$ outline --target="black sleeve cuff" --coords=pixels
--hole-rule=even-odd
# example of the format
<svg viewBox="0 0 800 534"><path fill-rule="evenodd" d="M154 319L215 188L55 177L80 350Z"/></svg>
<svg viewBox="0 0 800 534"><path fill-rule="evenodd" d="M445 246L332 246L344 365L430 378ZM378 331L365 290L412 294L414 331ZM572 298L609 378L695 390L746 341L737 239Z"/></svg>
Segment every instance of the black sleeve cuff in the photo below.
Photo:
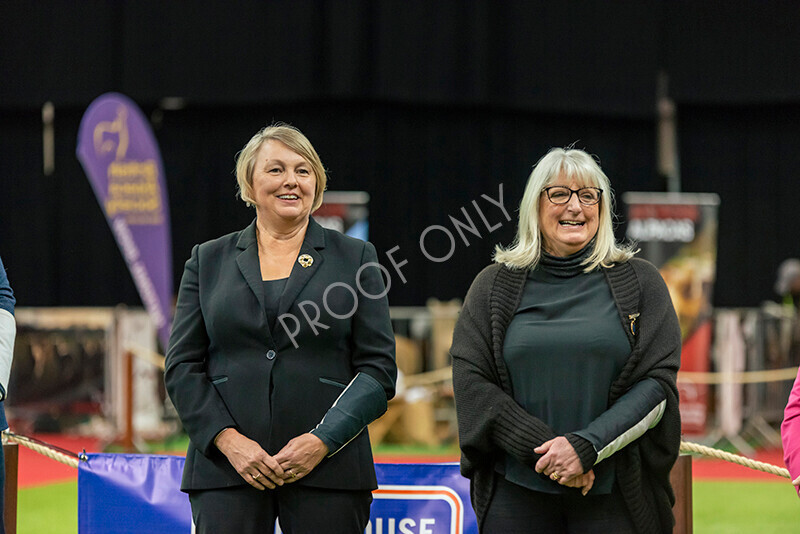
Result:
<svg viewBox="0 0 800 534"><path fill-rule="evenodd" d="M329 451L328 457L332 456L359 434L369 423L383 414L387 408L387 402L385 390L378 381L368 374L361 372L352 381L330 408L316 428L310 431L324 442Z"/></svg>
<svg viewBox="0 0 800 534"><path fill-rule="evenodd" d="M592 469L597 459L597 453L590 441L582 437L572 433L565 434L565 437L572 446L578 455L582 465L583 471L585 473Z"/></svg>

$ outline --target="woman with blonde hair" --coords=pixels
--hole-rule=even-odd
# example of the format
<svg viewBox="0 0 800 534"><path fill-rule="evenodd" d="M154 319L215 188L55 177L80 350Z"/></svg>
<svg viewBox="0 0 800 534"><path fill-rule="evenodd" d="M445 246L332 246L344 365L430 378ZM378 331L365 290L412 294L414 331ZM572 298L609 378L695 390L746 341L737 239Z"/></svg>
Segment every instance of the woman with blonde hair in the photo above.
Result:
<svg viewBox="0 0 800 534"><path fill-rule="evenodd" d="M166 360L165 381L170 397L190 438L181 489L188 492L197 533L234 532L238 534L271 533L277 517L283 533L328 532L342 534L363 533L368 521L376 477L366 425L384 412L394 392L396 375L394 339L383 279L374 245L319 226L310 214L321 205L326 183L325 169L309 140L296 128L280 123L258 131L239 154L236 173L242 199L255 209L255 219L247 228L194 247L184 269Z"/></svg>
<svg viewBox="0 0 800 534"><path fill-rule="evenodd" d="M521 202L517 236L510 248L497 247L493 264L479 273L469 290L455 330L452 348L454 389L458 416L462 474L471 480L472 500L481 532L638 533L672 532L674 521L671 510L674 498L668 477L679 451L680 427L676 381L681 345L679 324L665 284L655 267L615 241L612 220L613 198L609 180L596 161L583 150L553 148L532 170Z"/></svg>

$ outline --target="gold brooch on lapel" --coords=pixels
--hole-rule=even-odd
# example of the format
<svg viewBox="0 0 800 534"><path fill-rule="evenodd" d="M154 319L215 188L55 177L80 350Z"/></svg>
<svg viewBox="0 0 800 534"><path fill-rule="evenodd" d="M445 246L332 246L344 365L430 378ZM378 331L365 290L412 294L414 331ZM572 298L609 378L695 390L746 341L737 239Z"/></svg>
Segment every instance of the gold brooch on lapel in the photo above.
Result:
<svg viewBox="0 0 800 534"><path fill-rule="evenodd" d="M313 257L308 254L303 254L298 257L298 261L300 265L304 268L310 267L313 263Z"/></svg>
<svg viewBox="0 0 800 534"><path fill-rule="evenodd" d="M630 329L632 336L636 336L638 332L638 327L636 323L637 319L640 315L640 313L629 314L628 317L630 320Z"/></svg>

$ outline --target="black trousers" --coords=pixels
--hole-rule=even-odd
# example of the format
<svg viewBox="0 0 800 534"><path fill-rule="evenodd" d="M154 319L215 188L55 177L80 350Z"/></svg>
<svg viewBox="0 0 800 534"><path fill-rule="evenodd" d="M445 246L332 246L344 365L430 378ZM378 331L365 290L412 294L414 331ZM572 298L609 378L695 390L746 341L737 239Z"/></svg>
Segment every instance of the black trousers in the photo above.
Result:
<svg viewBox="0 0 800 534"><path fill-rule="evenodd" d="M369 520L372 495L370 490L348 491L306 487L296 484L287 484L273 490L259 491L248 485L229 488L189 492L193 520L198 534L272 534L277 517L283 534L363 534Z"/></svg>
<svg viewBox="0 0 800 534"><path fill-rule="evenodd" d="M632 524L621 496L617 491L607 495L583 496L577 491L573 494L550 494L531 490L509 482L500 475L496 475L496 490L487 512L482 530L483 534L524 534L537 533L560 534L634 534L635 530Z"/></svg>

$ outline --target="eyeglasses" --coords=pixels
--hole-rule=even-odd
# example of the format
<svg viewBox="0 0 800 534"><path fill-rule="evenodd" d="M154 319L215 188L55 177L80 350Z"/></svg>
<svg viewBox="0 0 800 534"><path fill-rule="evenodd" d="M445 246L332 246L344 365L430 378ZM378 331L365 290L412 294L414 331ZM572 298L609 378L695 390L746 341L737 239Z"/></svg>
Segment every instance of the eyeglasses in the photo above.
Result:
<svg viewBox="0 0 800 534"><path fill-rule="evenodd" d="M603 190L595 187L586 187L575 190L569 188L565 186L552 186L543 189L551 203L558 205L566 204L571 200L572 194L576 194L580 203L584 205L595 205L600 201Z"/></svg>

